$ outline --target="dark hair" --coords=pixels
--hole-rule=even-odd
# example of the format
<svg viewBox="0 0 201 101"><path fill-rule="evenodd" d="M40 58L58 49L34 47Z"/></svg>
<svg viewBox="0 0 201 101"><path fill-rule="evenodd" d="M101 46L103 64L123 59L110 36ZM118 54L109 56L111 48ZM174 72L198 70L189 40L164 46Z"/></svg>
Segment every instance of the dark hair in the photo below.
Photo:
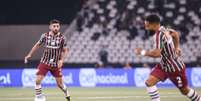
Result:
<svg viewBox="0 0 201 101"><path fill-rule="evenodd" d="M50 21L49 24L59 23L60 25L60 21L56 19L54 19Z"/></svg>
<svg viewBox="0 0 201 101"><path fill-rule="evenodd" d="M145 17L145 21L148 21L150 23L160 23L160 17L159 16L155 14L150 14L152 15L149 15Z"/></svg>

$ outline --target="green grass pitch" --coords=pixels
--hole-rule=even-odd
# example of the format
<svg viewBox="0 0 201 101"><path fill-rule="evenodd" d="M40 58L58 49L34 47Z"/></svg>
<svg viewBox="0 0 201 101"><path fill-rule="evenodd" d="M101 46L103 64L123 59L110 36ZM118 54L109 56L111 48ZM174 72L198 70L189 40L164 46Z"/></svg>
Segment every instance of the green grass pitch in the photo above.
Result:
<svg viewBox="0 0 201 101"><path fill-rule="evenodd" d="M127 87L126 88L122 87L112 87L114 88L109 87L91 88L71 87L69 89L70 93L71 91L72 101L150 101L150 99L146 92L145 88L141 88ZM34 101L34 89L32 88L0 88L0 101ZM175 88L159 88L159 90L161 97L161 101L189 101L186 97L181 95L179 91ZM44 87L43 92L45 95L47 100L45 101L65 101L63 94L58 88L45 88ZM195 88L196 91L200 94L201 94L201 88Z"/></svg>

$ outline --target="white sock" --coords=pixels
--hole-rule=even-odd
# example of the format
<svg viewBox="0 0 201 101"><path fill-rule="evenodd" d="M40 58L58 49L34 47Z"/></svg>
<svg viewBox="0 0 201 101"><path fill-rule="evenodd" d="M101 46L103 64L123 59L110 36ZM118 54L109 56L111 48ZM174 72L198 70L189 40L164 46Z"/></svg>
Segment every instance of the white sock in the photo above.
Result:
<svg viewBox="0 0 201 101"><path fill-rule="evenodd" d="M151 101L160 101L160 96L158 90L156 86L151 86L153 87L147 87L147 91L150 97L151 97Z"/></svg>
<svg viewBox="0 0 201 101"><path fill-rule="evenodd" d="M199 96L195 90L191 89L190 90L186 96L190 99L192 100L190 101L201 101L201 97Z"/></svg>
<svg viewBox="0 0 201 101"><path fill-rule="evenodd" d="M41 85L35 85L35 95L38 96L42 95L42 89Z"/></svg>
<svg viewBox="0 0 201 101"><path fill-rule="evenodd" d="M66 97L70 96L70 94L65 84L64 83L62 88L61 88L64 93Z"/></svg>

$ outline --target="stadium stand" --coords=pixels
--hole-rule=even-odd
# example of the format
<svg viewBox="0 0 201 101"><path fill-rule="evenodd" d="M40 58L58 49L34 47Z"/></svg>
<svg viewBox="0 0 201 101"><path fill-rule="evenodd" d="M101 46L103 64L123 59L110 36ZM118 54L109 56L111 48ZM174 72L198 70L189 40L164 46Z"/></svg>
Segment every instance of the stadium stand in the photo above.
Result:
<svg viewBox="0 0 201 101"><path fill-rule="evenodd" d="M106 55L108 63L118 63L122 64L129 63L154 63L160 60L146 57L136 57L133 51L135 47L144 47L149 50L152 46L150 42L152 38L148 37L152 33L144 30L143 21L143 17L151 13L156 13L160 15L162 20L163 25L172 27L180 32L180 38L182 53L183 60L187 63L195 63L200 64L201 54L201 45L199 45L201 42L200 31L201 33L201 2L198 0L177 0L179 1L171 0L100 0L92 1L94 0L89 0L87 4L83 6L82 10L79 13L76 18L76 29L72 32L70 37L68 37L69 54L65 61L68 63L100 63L105 61L101 61L100 51L104 50L108 54Z"/></svg>

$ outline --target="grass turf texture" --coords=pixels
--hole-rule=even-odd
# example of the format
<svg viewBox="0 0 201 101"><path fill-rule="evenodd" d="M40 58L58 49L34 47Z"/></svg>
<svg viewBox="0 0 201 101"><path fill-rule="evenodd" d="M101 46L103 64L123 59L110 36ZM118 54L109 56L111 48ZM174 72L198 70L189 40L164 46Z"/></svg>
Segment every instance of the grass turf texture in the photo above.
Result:
<svg viewBox="0 0 201 101"><path fill-rule="evenodd" d="M146 92L145 88L135 88L131 87L126 88L122 87L112 88L108 87L92 88L86 88L74 87L70 87L69 89L70 93L71 91L72 101L150 101L150 99ZM0 101L34 101L34 89L32 88L0 88ZM159 90L161 97L161 101L189 101L186 97L181 95L179 91L175 88L159 88ZM45 95L47 100L45 101L65 101L63 94L58 88L45 88L44 87L43 92ZM201 94L201 88L195 88L196 91L200 94Z"/></svg>

